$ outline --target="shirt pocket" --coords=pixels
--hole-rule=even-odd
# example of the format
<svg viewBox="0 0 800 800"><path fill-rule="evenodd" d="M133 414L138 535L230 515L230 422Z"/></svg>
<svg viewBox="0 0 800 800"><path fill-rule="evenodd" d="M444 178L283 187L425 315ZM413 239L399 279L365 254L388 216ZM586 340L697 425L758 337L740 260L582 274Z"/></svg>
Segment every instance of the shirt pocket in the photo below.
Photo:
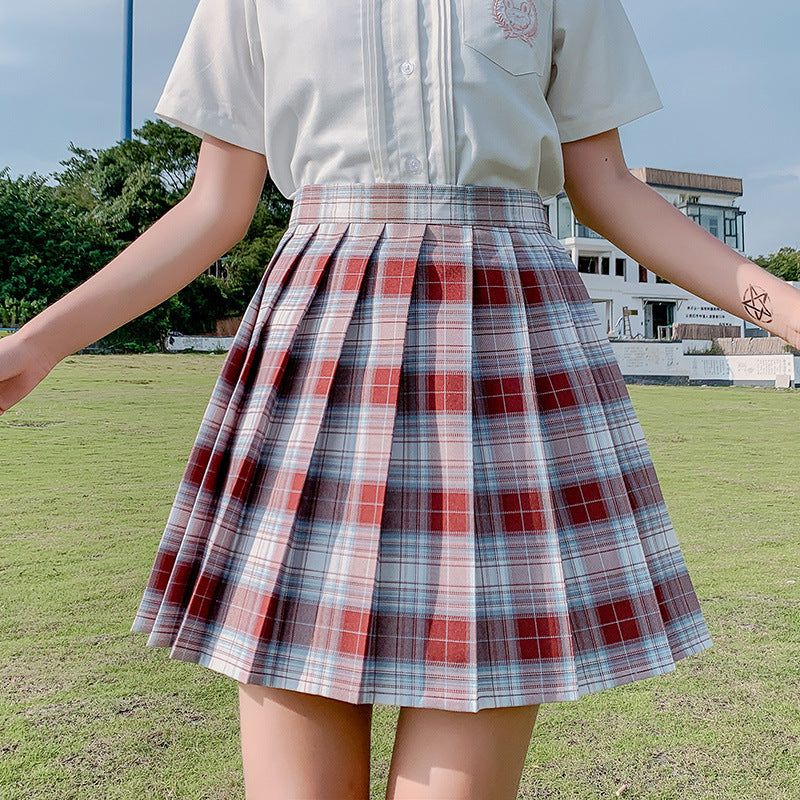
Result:
<svg viewBox="0 0 800 800"><path fill-rule="evenodd" d="M481 54L510 73L516 75L534 74L539 75L549 74L551 65L553 0L461 0L461 33L463 43Z"/></svg>

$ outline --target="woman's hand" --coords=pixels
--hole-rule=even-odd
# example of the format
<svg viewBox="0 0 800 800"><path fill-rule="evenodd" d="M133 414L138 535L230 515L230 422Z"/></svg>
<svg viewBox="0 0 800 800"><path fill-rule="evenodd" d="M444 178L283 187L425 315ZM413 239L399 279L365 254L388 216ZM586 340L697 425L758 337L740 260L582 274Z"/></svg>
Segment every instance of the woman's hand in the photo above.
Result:
<svg viewBox="0 0 800 800"><path fill-rule="evenodd" d="M15 333L0 340L0 415L30 393L49 373L54 365L48 362L45 356L35 348L33 344Z"/></svg>

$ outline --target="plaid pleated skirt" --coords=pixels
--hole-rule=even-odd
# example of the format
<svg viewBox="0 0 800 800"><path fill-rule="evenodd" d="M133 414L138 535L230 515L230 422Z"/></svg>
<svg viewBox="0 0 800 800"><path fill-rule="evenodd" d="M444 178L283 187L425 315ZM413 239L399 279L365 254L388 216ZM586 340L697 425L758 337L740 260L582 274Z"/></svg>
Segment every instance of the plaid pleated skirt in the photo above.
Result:
<svg viewBox="0 0 800 800"><path fill-rule="evenodd" d="M548 227L546 208L535 191L485 186L397 184L304 185L295 197L289 224L244 316L201 423L132 630L150 633L146 643L239 680L356 702L465 711L575 699L587 693L674 670L676 661L712 645L641 430L609 342L601 335L587 291L572 261Z"/></svg>

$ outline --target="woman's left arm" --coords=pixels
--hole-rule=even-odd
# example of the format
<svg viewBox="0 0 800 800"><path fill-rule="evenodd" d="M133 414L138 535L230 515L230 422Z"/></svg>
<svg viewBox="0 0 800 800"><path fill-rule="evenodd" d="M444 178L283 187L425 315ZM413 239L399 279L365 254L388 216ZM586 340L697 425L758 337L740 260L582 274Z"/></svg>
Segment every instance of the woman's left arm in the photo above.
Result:
<svg viewBox="0 0 800 800"><path fill-rule="evenodd" d="M748 320L800 348L800 291L760 267L707 232L647 185L631 175L625 162L617 129L562 145L565 170L565 190L578 220L610 241L639 263L658 275L736 316Z"/></svg>

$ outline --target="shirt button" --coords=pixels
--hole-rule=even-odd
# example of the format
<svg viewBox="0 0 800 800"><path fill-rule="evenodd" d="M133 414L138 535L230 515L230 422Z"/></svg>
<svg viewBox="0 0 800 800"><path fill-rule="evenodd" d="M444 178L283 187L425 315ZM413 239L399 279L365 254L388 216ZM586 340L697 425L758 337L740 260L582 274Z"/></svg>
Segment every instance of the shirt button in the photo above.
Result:
<svg viewBox="0 0 800 800"><path fill-rule="evenodd" d="M414 65L409 61L404 61L400 67L401 72L405 75L411 75L414 70Z"/></svg>
<svg viewBox="0 0 800 800"><path fill-rule="evenodd" d="M409 157L406 161L406 168L408 172L413 173L419 173L422 167L422 162L418 158L414 157Z"/></svg>

